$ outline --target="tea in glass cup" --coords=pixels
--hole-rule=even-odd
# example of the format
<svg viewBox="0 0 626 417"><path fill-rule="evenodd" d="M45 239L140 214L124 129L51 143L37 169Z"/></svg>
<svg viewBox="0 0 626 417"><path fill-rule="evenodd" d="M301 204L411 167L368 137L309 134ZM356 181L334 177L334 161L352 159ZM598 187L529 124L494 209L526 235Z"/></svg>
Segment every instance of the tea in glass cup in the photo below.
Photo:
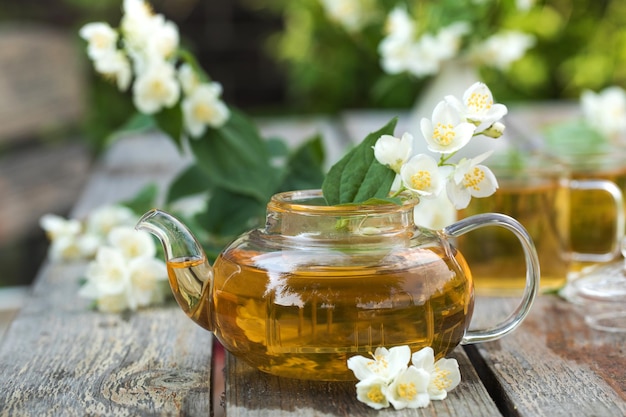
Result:
<svg viewBox="0 0 626 417"><path fill-rule="evenodd" d="M588 259L584 257L574 259L573 269L577 270L591 263L613 261L619 254L619 242L624 233L623 216L616 216L614 200L610 195L600 190L573 190L571 196L571 208L570 225L572 250L581 253L587 253L597 255ZM622 193L626 193L626 149L616 147L602 152L579 155L560 156L563 163L567 165L573 179L589 182L593 180L604 181L611 181L620 189Z"/></svg>
<svg viewBox="0 0 626 417"><path fill-rule="evenodd" d="M499 188L495 194L487 198L473 199L467 208L459 212L459 218L486 212L499 212L516 218L527 230L532 237L538 253L541 272L541 290L545 292L561 288L565 284L573 259L591 260L615 254L576 252L572 243L572 216L579 216L572 209L572 192L598 193L612 202L612 219L619 217L623 220L622 194L613 182L607 181L572 180L568 168L551 159L539 157L535 158L530 157L519 160L515 164L489 165L498 179ZM515 238L505 231L485 229L459 238L458 246L464 255L473 273L477 293L485 295L515 295L524 288L525 278L523 268L518 267L523 254L515 245ZM617 231L611 231L611 239L617 239ZM582 231L578 238L583 238Z"/></svg>

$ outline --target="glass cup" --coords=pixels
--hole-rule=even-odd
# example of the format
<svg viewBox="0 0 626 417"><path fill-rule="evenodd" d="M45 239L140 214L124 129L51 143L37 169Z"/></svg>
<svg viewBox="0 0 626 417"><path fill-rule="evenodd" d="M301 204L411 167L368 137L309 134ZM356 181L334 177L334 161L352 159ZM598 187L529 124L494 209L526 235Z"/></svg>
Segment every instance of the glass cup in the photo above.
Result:
<svg viewBox="0 0 626 417"><path fill-rule="evenodd" d="M541 291L557 290L564 285L573 262L603 262L616 258L624 226L623 194L613 182L605 180L574 180L565 166L551 159L540 157L529 157L512 162L501 159L489 165L498 180L499 188L491 197L473 199L467 208L459 212L460 218L485 212L499 212L516 218L527 229L535 244L539 257L541 273ZM525 280L524 270L517 267L523 254L516 248L513 235L497 230L484 229L459 238L457 243L474 273L476 292L483 295L514 295L519 293L524 286ZM598 217L598 224L608 223L613 230L603 231L602 240L611 242L604 251L580 251L574 248L572 240L572 218L581 215L573 211L572 196L576 192L585 197L588 193L597 193L601 198L611 200L612 213L585 213L586 218ZM597 231L592 228L588 230L576 229L576 238L582 240L586 234L593 234Z"/></svg>
<svg viewBox="0 0 626 417"><path fill-rule="evenodd" d="M622 259L614 262L594 266L583 270L581 275L573 281L572 286L574 290L574 299L582 306L586 324L595 329L610 332L626 332L626 262ZM626 238L622 243L622 254L626 256Z"/></svg>
<svg viewBox="0 0 626 417"><path fill-rule="evenodd" d="M577 271L592 263L613 261L617 256L610 256L615 248L615 240L606 238L613 232L617 233L618 241L624 234L624 224L617 224L620 218L614 215L614 201L605 193L598 190L587 190L583 191L575 190L571 196L571 209L570 224L572 247L574 251L589 253L598 255L603 253L607 256L592 256L589 260L584 257L576 259L571 269ZM626 148L611 146L610 148L595 152L562 154L559 157L560 161L567 166L573 179L588 181L610 181L617 185L622 193L626 193Z"/></svg>

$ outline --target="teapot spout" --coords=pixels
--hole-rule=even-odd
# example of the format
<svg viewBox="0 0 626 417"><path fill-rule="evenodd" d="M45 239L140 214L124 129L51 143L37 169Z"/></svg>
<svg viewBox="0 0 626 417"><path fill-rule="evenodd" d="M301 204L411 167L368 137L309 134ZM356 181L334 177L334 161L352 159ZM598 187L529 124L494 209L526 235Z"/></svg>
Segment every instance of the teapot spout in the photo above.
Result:
<svg viewBox="0 0 626 417"><path fill-rule="evenodd" d="M192 233L183 223L173 216L161 210L153 209L143 215L135 227L138 230L144 230L154 235L162 244L164 251L170 285L176 300L185 313L198 324L208 330L213 331L212 309L213 271L200 244Z"/></svg>

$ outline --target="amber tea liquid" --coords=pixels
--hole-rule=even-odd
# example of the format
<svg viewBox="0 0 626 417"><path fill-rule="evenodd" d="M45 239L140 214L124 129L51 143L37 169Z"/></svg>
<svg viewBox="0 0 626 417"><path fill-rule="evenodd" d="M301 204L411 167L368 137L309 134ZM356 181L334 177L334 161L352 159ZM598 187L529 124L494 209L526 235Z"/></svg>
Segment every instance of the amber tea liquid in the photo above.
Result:
<svg viewBox="0 0 626 417"><path fill-rule="evenodd" d="M542 290L554 290L559 288L565 283L570 264L569 255L570 248L569 231L569 189L560 183L559 178L536 178L537 181L525 180L519 182L511 180L500 180L500 187L495 194L487 198L473 198L468 208L459 213L461 218L476 214L488 212L497 212L509 215L518 220L527 230L533 239L539 257L541 273L540 286ZM458 247L465 257L472 272L477 293L485 295L515 295L521 293L525 286L525 277L524 256L516 238L509 231L498 228L484 228L461 236L458 240Z"/></svg>
<svg viewBox="0 0 626 417"><path fill-rule="evenodd" d="M570 221L572 245L572 250L579 252L600 254L610 252L614 244L613 239L617 225L616 211L614 201L606 192L598 190L574 190L571 194L571 217ZM626 196L626 166L621 166L585 172L574 172L573 177L582 180L606 180L614 182ZM573 268L578 269L589 264L587 263L576 262ZM625 159L622 165L626 165Z"/></svg>
<svg viewBox="0 0 626 417"><path fill-rule="evenodd" d="M459 344L471 317L473 297L471 276L460 253L453 262L437 251L396 249L387 255L382 265L323 265L325 259L334 264L341 255L320 253L321 266L302 265L298 255L286 251L255 256L255 252L235 250L224 253L214 265L213 315L216 335L228 350L257 368L277 375L305 379L348 380L355 378L346 365L347 359L356 354L367 355L379 346L390 347L409 343L413 351L425 346L432 346L439 358ZM189 274L194 265L170 263L169 274Z"/></svg>

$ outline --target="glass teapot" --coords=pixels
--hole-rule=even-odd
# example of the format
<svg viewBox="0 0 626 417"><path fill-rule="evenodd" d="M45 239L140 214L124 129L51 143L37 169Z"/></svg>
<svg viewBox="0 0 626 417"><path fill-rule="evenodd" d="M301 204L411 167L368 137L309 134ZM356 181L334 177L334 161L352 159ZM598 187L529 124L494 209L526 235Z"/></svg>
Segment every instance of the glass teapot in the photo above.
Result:
<svg viewBox="0 0 626 417"><path fill-rule="evenodd" d="M214 333L227 350L256 368L278 376L319 380L350 380L355 378L345 363L353 355L367 355L378 347L409 345L413 351L430 345L439 359L459 345L494 340L514 330L526 316L537 293L539 278L538 260L532 240L520 223L508 216L494 213L476 215L459 221L437 232L415 225L414 218L415 199L399 204L325 206L320 190L277 193L268 204L265 227L245 233L224 249L211 268L197 240L181 222L163 211L153 210L144 215L136 227L154 233L164 247L170 284L179 305L196 323ZM470 231L490 224L512 230L523 247L526 265L526 288L518 307L502 322L488 329L468 330L474 305L473 280L466 261L449 240Z"/></svg>

